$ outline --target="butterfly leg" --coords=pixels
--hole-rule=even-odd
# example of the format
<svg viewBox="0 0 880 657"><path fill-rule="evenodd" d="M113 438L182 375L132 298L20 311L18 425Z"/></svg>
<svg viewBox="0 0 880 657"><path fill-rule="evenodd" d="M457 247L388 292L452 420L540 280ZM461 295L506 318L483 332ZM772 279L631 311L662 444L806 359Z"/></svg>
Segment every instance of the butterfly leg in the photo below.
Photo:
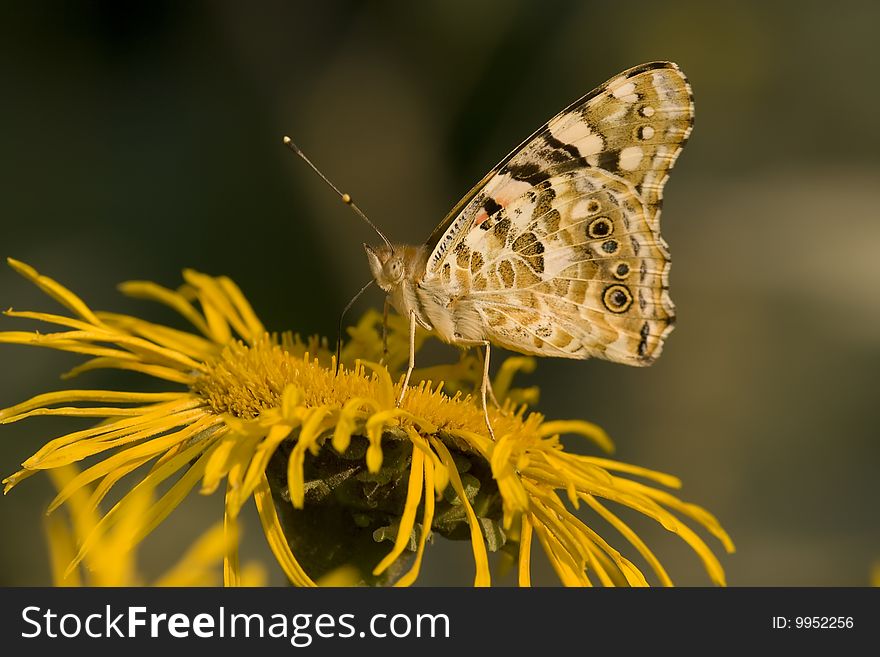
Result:
<svg viewBox="0 0 880 657"><path fill-rule="evenodd" d="M487 389L488 398L496 408L503 413L503 409L496 396L492 385L491 380L484 372L483 380L480 386L485 385ZM484 364L484 370L489 367Z"/></svg>
<svg viewBox="0 0 880 657"><path fill-rule="evenodd" d="M484 384L487 389L488 400L491 401L495 408L499 411L501 415L508 416L508 411L502 406L494 392L493 386L491 382L491 378L484 374L484 375L481 381L481 389ZM485 345L485 342L478 342L477 345ZM487 367L484 362L484 369Z"/></svg>
<svg viewBox="0 0 880 657"><path fill-rule="evenodd" d="M490 352L490 345L489 341L484 341L483 344L485 348L484 368L481 386L481 399L484 418L490 438L494 441L495 437L488 414L487 399L487 393L491 391L491 386L489 376ZM494 392L491 397L494 399ZM497 400L495 402L497 406Z"/></svg>
<svg viewBox="0 0 880 657"><path fill-rule="evenodd" d="M399 397L397 401L397 406L401 405L408 387L411 375L414 369L415 361L415 345L416 323L416 316L414 312L410 312L410 340L409 361L408 366Z"/></svg>

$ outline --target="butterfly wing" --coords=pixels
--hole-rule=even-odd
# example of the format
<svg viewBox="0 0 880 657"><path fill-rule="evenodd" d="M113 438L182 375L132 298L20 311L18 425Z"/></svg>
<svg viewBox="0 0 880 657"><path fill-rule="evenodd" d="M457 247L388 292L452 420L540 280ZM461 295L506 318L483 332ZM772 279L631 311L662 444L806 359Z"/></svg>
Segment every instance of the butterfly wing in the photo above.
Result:
<svg viewBox="0 0 880 657"><path fill-rule="evenodd" d="M669 254L658 230L663 185L692 128L693 104L690 87L675 63L655 62L630 69L589 93L553 118L499 164L458 205L430 238L425 284L437 283L480 316L488 340L521 352L575 358L599 357L635 365L649 365L660 353L664 339L672 329L674 308L668 293Z"/></svg>

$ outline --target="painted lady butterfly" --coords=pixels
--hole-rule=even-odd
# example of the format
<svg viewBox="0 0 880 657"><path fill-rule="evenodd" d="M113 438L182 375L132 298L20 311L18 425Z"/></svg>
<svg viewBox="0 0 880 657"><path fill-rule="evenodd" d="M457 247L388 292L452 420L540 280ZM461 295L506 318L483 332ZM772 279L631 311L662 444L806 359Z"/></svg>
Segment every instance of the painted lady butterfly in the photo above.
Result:
<svg viewBox="0 0 880 657"><path fill-rule="evenodd" d="M398 312L410 318L411 338L418 323L448 343L464 347L485 346L482 404L491 433L486 406L490 344L532 355L581 359L596 357L637 366L649 365L660 355L664 341L673 328L674 308L668 292L669 252L660 234L659 218L664 184L692 129L694 108L690 86L677 65L669 62L652 62L627 70L578 100L545 124L489 172L453 209L422 246L393 245L383 236L383 246L365 246L373 277ZM399 398L402 402L414 364L412 350L409 367Z"/></svg>

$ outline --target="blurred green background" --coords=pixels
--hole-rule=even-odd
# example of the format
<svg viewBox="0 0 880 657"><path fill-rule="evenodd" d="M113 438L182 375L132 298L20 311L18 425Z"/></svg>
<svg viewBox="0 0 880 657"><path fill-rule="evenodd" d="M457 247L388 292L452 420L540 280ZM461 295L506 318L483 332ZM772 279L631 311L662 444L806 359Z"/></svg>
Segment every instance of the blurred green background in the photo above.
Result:
<svg viewBox="0 0 880 657"><path fill-rule="evenodd" d="M654 59L676 60L692 80L697 108L696 128L666 190L662 230L673 252L672 293L680 319L660 361L647 371L593 361L542 360L531 380L542 385L541 410L554 417L584 417L605 427L618 444L617 458L680 475L684 497L716 513L737 544L738 554L721 558L733 585L865 585L880 548L877 506L878 444L877 382L880 363L880 140L876 2L571 2L437 0L402 2L241 3L4 2L0 18L2 155L0 162L0 252L26 261L80 293L94 308L132 312L156 321L173 320L169 311L121 297L114 285L126 279L150 279L174 287L184 266L234 277L269 327L333 335L339 310L369 275L360 243L374 237L281 143L281 134L290 133L332 179L353 195L373 220L399 241L421 242L463 193L518 142L562 107L623 69ZM36 585L49 583L40 516L52 493L45 478L35 476L0 501L0 585ZM71 385L56 379L79 358L21 347L1 346L0 408L62 385L126 386L131 379L101 371ZM221 518L222 498L194 496L148 541L142 554L145 574L157 574L206 523ZM49 418L0 427L0 473L9 474L47 439L83 425ZM422 584L468 584L474 574L468 545L437 542L427 552ZM679 584L708 584L695 556L679 541L648 522L636 524ZM4 267L0 272L0 306L55 309L34 287ZM247 516L245 558L267 556L257 521ZM541 558L534 581L556 582ZM382 307L375 292L357 307ZM3 318L4 330L34 326Z"/></svg>

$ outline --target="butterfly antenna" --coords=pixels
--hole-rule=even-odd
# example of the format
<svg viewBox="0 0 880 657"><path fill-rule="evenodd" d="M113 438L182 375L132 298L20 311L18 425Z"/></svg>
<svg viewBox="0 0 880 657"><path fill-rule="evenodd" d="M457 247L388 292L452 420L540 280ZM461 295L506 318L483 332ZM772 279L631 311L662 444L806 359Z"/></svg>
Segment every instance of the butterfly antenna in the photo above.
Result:
<svg viewBox="0 0 880 657"><path fill-rule="evenodd" d="M345 316L357 300L375 281L372 278L368 283L361 288L352 298L344 308L340 316L338 325L336 347L336 373L338 374L340 363L342 343L342 338L343 324Z"/></svg>
<svg viewBox="0 0 880 657"><path fill-rule="evenodd" d="M303 152L291 139L290 137L285 135L282 140L285 145L305 162L328 186L332 188L345 204L349 206L358 216L372 228L393 252L393 248L390 242L382 232L363 212L354 202L351 196L347 193L342 192L321 172Z"/></svg>

